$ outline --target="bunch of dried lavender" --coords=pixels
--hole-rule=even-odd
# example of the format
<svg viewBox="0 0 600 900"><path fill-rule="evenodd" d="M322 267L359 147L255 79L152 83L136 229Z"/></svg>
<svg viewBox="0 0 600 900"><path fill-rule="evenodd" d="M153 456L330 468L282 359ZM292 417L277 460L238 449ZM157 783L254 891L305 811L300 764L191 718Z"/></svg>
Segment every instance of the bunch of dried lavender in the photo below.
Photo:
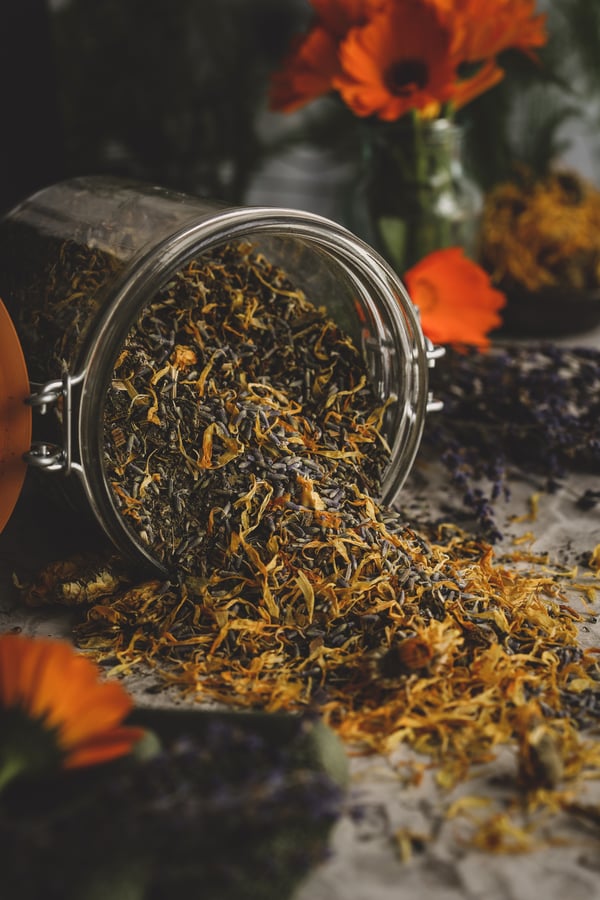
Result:
<svg viewBox="0 0 600 900"><path fill-rule="evenodd" d="M433 390L445 402L443 411L428 421L423 440L423 454L434 453L443 462L454 486L460 491L464 511L473 516L486 537L494 541L501 536L497 523L495 502L501 497L510 495L510 481L516 477L531 476L542 478L545 490L554 491L570 470L600 471L600 351L592 348L563 348L551 343L498 346L487 352L449 350L443 365L432 373ZM589 508L591 497L578 505Z"/></svg>
<svg viewBox="0 0 600 900"><path fill-rule="evenodd" d="M135 895L150 900L163 900L176 896L236 897L240 900L287 896L309 866L322 860L328 832L340 812L343 795L341 779L324 760L335 751L335 737L317 722L301 717L185 713L138 711L138 722L155 728L161 745L146 757L85 769L40 782L17 781L0 799L0 861L3 873L3 898L25 900Z"/></svg>

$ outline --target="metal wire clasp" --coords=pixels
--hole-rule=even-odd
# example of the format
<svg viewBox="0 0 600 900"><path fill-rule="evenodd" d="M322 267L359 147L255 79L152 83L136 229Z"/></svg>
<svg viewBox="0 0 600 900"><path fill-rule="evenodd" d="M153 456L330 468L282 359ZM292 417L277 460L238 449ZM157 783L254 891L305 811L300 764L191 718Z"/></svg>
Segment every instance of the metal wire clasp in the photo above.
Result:
<svg viewBox="0 0 600 900"><path fill-rule="evenodd" d="M427 346L426 351L426 355L429 367L432 368L435 366L437 360L441 358L445 355L445 347L433 344L427 337L426 342ZM426 408L428 413L431 412L440 412L443 408L443 401L434 398L432 393L430 391L428 395Z"/></svg>
<svg viewBox="0 0 600 900"><path fill-rule="evenodd" d="M47 471L58 472L68 475L75 469L81 471L81 465L73 460L72 412L73 408L73 388L83 380L85 372L72 377L66 371L62 379L51 381L41 385L31 384L36 388L25 401L42 415L46 415L50 408L60 404L60 416L62 424L62 445L44 441L33 441L30 450L22 456L28 464Z"/></svg>

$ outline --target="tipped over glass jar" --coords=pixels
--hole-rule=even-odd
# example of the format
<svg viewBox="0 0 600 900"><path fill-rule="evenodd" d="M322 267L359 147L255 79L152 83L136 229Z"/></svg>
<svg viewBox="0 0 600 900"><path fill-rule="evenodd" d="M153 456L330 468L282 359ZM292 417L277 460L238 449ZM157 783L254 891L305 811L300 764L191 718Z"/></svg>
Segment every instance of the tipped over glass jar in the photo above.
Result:
<svg viewBox="0 0 600 900"><path fill-rule="evenodd" d="M227 529L227 511L243 497L266 522L269 504L296 503L316 511L333 507L336 488L331 479L353 479L384 504L392 506L414 462L427 412L439 406L428 391L428 371L441 353L423 335L416 310L397 275L371 247L335 222L307 212L274 208L233 208L148 185L101 176L75 178L43 189L9 212L0 223L0 292L16 328L32 383L28 404L44 416L34 415L34 441L25 459L44 474L65 476L64 489L79 494L116 547L134 562L164 574L172 571L208 530Z"/></svg>

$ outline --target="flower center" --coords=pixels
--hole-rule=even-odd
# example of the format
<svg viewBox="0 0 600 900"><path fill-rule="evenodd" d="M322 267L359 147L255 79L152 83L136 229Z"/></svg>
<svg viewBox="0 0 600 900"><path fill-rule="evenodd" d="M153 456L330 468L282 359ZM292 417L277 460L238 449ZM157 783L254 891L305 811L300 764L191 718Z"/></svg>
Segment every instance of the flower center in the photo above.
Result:
<svg viewBox="0 0 600 900"><path fill-rule="evenodd" d="M18 706L9 708L0 708L0 789L14 777L22 772L35 773L52 770L60 767L63 757L55 729L47 725L43 719L32 718Z"/></svg>
<svg viewBox="0 0 600 900"><path fill-rule="evenodd" d="M386 84L391 93L397 96L403 96L408 94L416 87L420 89L424 87L428 81L428 69L427 65L423 60L417 59L407 59L395 63L387 69L385 78Z"/></svg>

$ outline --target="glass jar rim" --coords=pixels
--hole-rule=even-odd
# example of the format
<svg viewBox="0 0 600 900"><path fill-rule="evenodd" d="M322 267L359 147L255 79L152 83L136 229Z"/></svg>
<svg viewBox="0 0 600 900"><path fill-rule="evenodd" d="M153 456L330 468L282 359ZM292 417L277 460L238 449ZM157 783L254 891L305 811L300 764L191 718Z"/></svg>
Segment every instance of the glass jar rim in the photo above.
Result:
<svg viewBox="0 0 600 900"><path fill-rule="evenodd" d="M271 207L234 207L211 212L175 230L170 236L143 250L127 264L112 297L81 357L82 381L78 428L81 465L78 469L88 501L116 546L134 546L134 555L141 561L163 571L151 551L136 540L118 512L112 492L106 479L103 458L103 429L98 427L98 417L118 352L141 309L189 260L223 244L266 235L292 238L327 254L349 276L366 284L384 305L385 322L381 318L382 309L373 302L371 311L390 347L402 347L404 354L404 397L398 397L390 464L383 477L381 501L388 504L397 495L411 467L419 445L427 409L428 347L420 326L418 313L400 279L388 264L367 244L341 225L319 215L294 209Z"/></svg>

